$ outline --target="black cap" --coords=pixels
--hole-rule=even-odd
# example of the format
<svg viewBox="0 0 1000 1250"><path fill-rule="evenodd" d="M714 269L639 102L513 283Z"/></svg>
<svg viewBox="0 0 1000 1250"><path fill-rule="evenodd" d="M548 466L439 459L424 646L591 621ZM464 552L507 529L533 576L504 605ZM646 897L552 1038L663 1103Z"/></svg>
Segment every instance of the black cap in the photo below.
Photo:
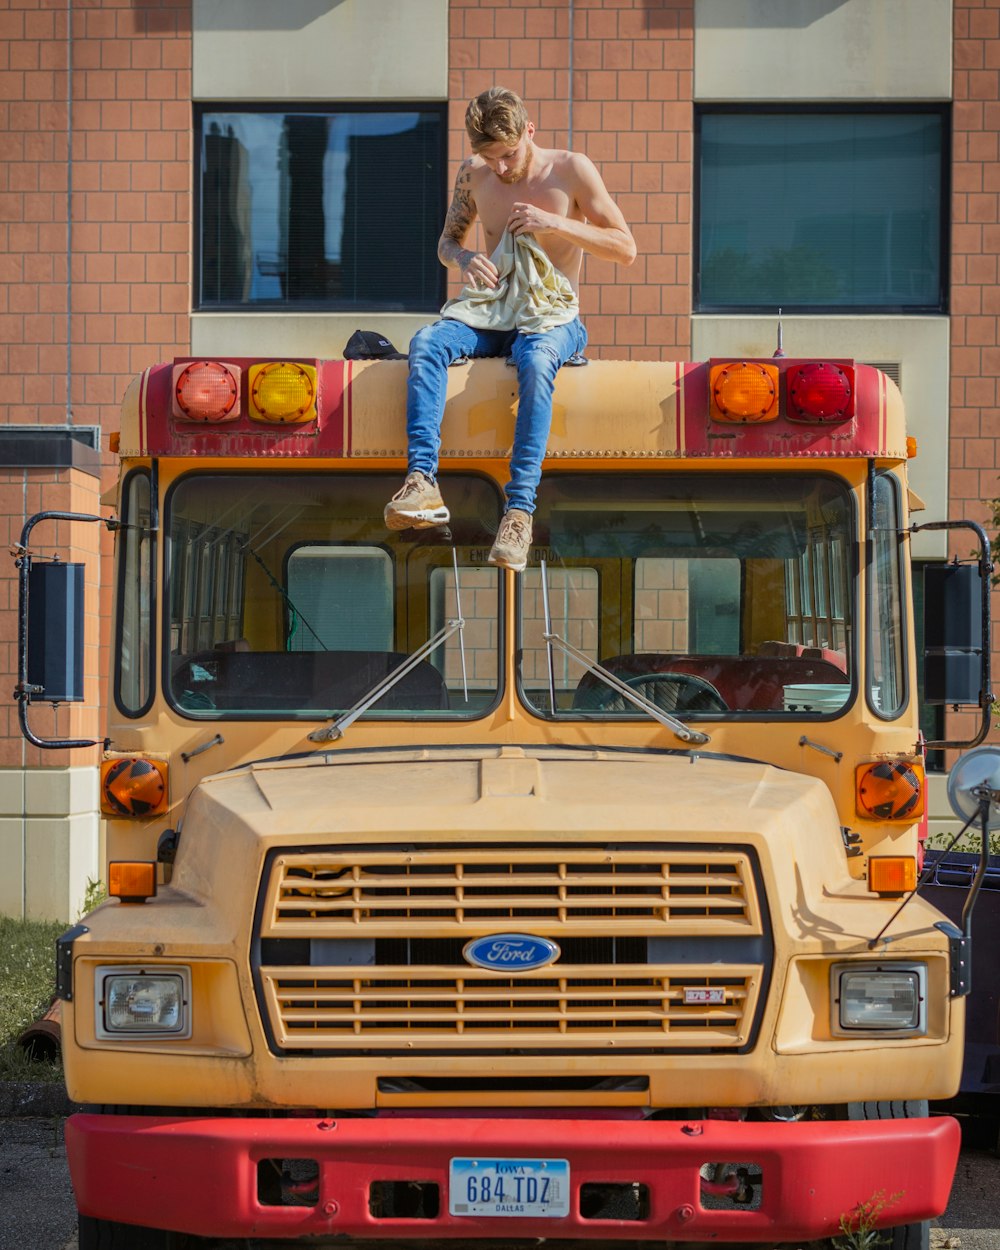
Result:
<svg viewBox="0 0 1000 1250"><path fill-rule="evenodd" d="M352 335L345 346L343 354L345 360L397 359L407 359L406 355L398 352L392 343L377 331L357 330Z"/></svg>

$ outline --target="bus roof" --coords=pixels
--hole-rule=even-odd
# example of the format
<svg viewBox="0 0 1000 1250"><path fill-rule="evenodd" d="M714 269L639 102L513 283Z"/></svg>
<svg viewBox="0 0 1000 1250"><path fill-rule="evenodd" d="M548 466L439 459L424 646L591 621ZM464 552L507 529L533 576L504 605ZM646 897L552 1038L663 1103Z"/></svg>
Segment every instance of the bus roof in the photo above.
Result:
<svg viewBox="0 0 1000 1250"><path fill-rule="evenodd" d="M874 367L843 360L820 362L785 358L756 362L774 369L778 387L774 419L724 419L711 400L716 370L729 362L675 362L591 361L584 367L562 367L557 378L547 457L573 459L873 458L904 461L908 456L902 401L894 382ZM268 362L265 358L235 358L210 365L230 372L234 409L221 419L193 419L177 406L178 378L196 359L180 358L148 369L131 383L123 402L119 454L124 458L155 456L204 458L253 456L282 459L406 459L405 405L407 366L405 360ZM482 359L450 368L440 458L505 459L512 444L517 397L517 375L502 359ZM851 416L809 422L789 418L791 404L786 392L792 371L822 363L852 377ZM315 401L309 413L286 421L252 411L251 380L267 368L290 364L313 379Z"/></svg>

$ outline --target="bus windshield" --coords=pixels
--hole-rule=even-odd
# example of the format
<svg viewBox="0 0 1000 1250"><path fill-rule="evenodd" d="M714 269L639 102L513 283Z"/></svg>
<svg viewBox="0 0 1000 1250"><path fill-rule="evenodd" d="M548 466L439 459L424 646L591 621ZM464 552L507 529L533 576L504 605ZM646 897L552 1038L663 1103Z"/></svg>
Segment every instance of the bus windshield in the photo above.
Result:
<svg viewBox="0 0 1000 1250"><path fill-rule="evenodd" d="M853 495L841 481L825 475L687 473L680 475L559 475L542 480L534 526L535 551L547 560L545 583L552 631L667 713L713 719L731 713L834 715L850 703L855 662L855 516ZM523 574L519 613L522 698L537 712L562 714L591 717L640 717L644 715L621 693L562 649L546 647L541 570L533 567Z"/></svg>
<svg viewBox="0 0 1000 1250"><path fill-rule="evenodd" d="M383 506L400 484L400 475L272 472L191 473L178 480L166 498L165 607L169 644L164 683L169 700L185 716L200 718L321 718L349 710L457 615L455 551L463 613L475 612L475 627L448 637L365 713L370 717L455 717L481 715L498 697L501 669L499 659L500 581L495 569L483 566L501 515L500 490L485 478L463 474L448 475L446 491L453 518L450 530L389 532L383 522Z"/></svg>

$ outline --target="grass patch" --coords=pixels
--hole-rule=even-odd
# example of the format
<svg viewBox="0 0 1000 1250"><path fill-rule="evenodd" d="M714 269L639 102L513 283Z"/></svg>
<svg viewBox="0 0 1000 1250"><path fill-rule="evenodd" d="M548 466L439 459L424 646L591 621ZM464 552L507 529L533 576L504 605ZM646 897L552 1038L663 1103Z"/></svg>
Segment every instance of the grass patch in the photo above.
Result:
<svg viewBox="0 0 1000 1250"><path fill-rule="evenodd" d="M0 1080L40 1080L57 1081L62 1079L61 1064L31 1060L16 1041L22 1030L44 1013L52 997L55 977L55 940L67 927L61 922L22 921L0 916Z"/></svg>

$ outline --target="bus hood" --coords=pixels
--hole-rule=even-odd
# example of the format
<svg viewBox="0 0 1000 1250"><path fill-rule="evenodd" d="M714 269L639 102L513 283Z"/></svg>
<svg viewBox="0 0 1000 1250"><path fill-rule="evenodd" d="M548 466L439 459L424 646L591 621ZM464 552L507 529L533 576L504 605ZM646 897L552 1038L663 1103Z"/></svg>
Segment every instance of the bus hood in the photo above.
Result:
<svg viewBox="0 0 1000 1250"><path fill-rule="evenodd" d="M207 778L191 797L173 884L198 894L237 855L240 863L260 862L269 849L285 847L335 848L345 844L389 847L478 842L516 846L520 844L737 844L757 851L759 857L803 872L818 890L857 888L847 870L837 813L827 787L817 779L762 763L704 753L487 746L412 750L344 751L259 763Z"/></svg>

